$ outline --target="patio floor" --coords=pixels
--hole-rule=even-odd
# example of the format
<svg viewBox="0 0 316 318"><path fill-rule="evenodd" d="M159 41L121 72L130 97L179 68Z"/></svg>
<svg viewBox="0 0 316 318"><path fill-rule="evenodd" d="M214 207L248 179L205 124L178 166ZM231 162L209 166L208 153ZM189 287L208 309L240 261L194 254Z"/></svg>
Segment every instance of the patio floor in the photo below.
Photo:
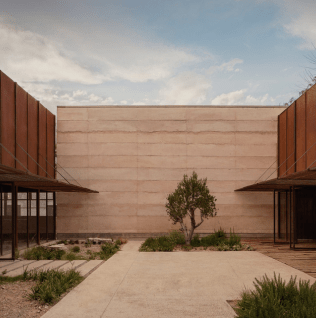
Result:
<svg viewBox="0 0 316 318"><path fill-rule="evenodd" d="M251 288L255 277L261 277L266 273L271 278L275 272L280 274L286 281L296 274L298 278L316 281L311 276L289 266L257 252L206 252L141 253L137 251L141 242L131 241L124 246L122 250L100 266L81 283L43 316L45 318L76 317L111 317L115 318L136 317L182 317L218 317L225 318L234 317L234 310L228 305L227 301L239 298L240 292L245 288Z"/></svg>

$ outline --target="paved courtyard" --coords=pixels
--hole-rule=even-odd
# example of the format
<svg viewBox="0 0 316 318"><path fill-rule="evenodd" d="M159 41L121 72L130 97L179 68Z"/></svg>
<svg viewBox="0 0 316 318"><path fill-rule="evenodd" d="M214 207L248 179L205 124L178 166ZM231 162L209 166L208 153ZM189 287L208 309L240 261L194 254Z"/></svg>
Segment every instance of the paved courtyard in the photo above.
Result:
<svg viewBox="0 0 316 318"><path fill-rule="evenodd" d="M139 242L130 240L123 249L106 262L102 264L79 285L43 316L45 318L75 317L80 318L108 317L115 318L144 317L148 318L163 317L183 318L190 317L218 317L225 318L234 317L234 312L225 300L237 299L244 288L250 288L255 277L260 277L267 273L270 277L275 272L281 274L282 278L289 280L292 275L296 275L300 278L315 281L311 276L257 252L184 252L162 253L138 253Z"/></svg>

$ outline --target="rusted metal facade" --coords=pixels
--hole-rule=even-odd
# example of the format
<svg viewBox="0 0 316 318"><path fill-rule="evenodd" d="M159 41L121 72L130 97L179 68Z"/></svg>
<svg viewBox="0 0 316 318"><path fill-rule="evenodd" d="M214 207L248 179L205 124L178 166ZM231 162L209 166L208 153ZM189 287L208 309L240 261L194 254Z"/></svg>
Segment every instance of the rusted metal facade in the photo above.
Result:
<svg viewBox="0 0 316 318"><path fill-rule="evenodd" d="M303 242L316 242L316 199L316 92L316 85L314 85L307 90L285 110L278 117L278 178L268 180L247 186L235 191L273 191L275 204L274 211L274 240L280 240L289 243L291 248L296 248ZM305 243L304 248L308 247Z"/></svg>
<svg viewBox="0 0 316 318"><path fill-rule="evenodd" d="M41 240L51 240L56 238L56 191L77 192L96 192L67 182L56 181L55 152L55 116L50 112L38 101L24 90L4 73L0 71L0 259L15 259L15 249L28 247L34 244L40 244Z"/></svg>
<svg viewBox="0 0 316 318"><path fill-rule="evenodd" d="M278 167L278 177L288 176L293 173L303 171L316 166L316 86L314 85L303 94L282 113L279 115L278 130Z"/></svg>

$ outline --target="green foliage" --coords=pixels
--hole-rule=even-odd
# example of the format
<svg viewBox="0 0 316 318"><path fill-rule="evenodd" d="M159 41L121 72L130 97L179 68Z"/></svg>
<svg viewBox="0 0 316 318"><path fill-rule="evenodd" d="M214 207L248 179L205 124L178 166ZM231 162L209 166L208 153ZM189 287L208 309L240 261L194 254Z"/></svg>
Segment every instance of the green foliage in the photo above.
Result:
<svg viewBox="0 0 316 318"><path fill-rule="evenodd" d="M36 299L44 303L52 303L56 301L61 295L71 288L75 286L80 283L83 279L78 272L73 269L66 271L51 270L43 271L33 271L29 273L25 272L24 279L37 281L37 283L32 289L32 293L28 296L32 299Z"/></svg>
<svg viewBox="0 0 316 318"><path fill-rule="evenodd" d="M206 184L207 179L198 179L197 175L194 171L190 178L186 175L184 175L183 180L178 185L174 192L170 194L167 198L166 210L168 215L174 224L180 223L181 227L186 239L186 244L190 244L194 230L203 223L203 220L216 215L216 209L215 204L216 198L209 193L209 190ZM189 230L186 226L184 220L188 216L190 219L191 223L191 227ZM201 220L196 224L195 215L197 209L200 213Z"/></svg>
<svg viewBox="0 0 316 318"><path fill-rule="evenodd" d="M37 247L31 248L25 251L23 255L24 258L28 260L60 260L65 253L65 251L61 250L51 250L47 248L41 247L43 246L39 246Z"/></svg>
<svg viewBox="0 0 316 318"><path fill-rule="evenodd" d="M266 274L261 280L255 279L254 283L255 289L254 291L246 291L242 293L242 298L238 303L238 308L235 310L239 318L266 317L288 317L303 318L316 317L316 283L310 286L310 281L299 281L298 286L296 283L296 278L291 277L290 281L286 284L281 278L274 273L274 279L269 279Z"/></svg>
<svg viewBox="0 0 316 318"><path fill-rule="evenodd" d="M201 242L198 234L196 234L191 241L191 246L196 247L197 247L201 246Z"/></svg>
<svg viewBox="0 0 316 318"><path fill-rule="evenodd" d="M169 238L171 242L172 242L176 245L186 244L185 243L185 238L184 234L178 231L175 230L173 231L169 234Z"/></svg>
<svg viewBox="0 0 316 318"><path fill-rule="evenodd" d="M170 240L170 236L160 236L162 237L153 238L149 238L145 240L145 241L140 248L140 251L152 252L153 251L162 251L166 252L169 251L173 251L173 250L176 245L176 244L171 238Z"/></svg>
<svg viewBox="0 0 316 318"><path fill-rule="evenodd" d="M171 232L170 234L165 236L154 238L150 237L143 243L139 250L143 252L162 251L172 251L176 245L183 245L180 247L184 250L190 250L194 247L198 247L203 246L205 250L206 248L211 246L216 247L220 251L239 251L245 249L250 250L254 249L250 246L243 245L239 242L241 241L241 237L231 231L230 232L230 237L227 236L223 229L219 229L219 230L207 236L200 238L198 234L194 235L190 245L183 246L185 243L185 238L183 233L176 231Z"/></svg>
<svg viewBox="0 0 316 318"><path fill-rule="evenodd" d="M122 243L120 239L118 239L115 241L115 245L121 245Z"/></svg>
<svg viewBox="0 0 316 318"><path fill-rule="evenodd" d="M80 247L79 246L75 246L71 249L72 251L72 252L76 253L80 252Z"/></svg>

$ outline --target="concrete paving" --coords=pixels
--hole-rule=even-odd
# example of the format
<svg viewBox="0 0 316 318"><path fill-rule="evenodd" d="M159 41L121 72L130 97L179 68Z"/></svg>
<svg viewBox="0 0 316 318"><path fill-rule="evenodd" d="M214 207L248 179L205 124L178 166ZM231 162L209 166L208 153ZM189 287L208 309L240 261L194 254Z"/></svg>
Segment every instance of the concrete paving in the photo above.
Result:
<svg viewBox="0 0 316 318"><path fill-rule="evenodd" d="M100 266L81 283L45 314L43 318L75 317L80 318L109 317L113 318L164 317L180 318L193 317L210 317L225 318L234 317L234 312L226 301L239 298L241 292L246 288L252 288L255 276L259 278L266 274L272 278L274 272L281 274L282 278L289 280L291 275L314 282L315 278L257 252L203 252L139 253L138 248L142 242L129 241L122 250Z"/></svg>

